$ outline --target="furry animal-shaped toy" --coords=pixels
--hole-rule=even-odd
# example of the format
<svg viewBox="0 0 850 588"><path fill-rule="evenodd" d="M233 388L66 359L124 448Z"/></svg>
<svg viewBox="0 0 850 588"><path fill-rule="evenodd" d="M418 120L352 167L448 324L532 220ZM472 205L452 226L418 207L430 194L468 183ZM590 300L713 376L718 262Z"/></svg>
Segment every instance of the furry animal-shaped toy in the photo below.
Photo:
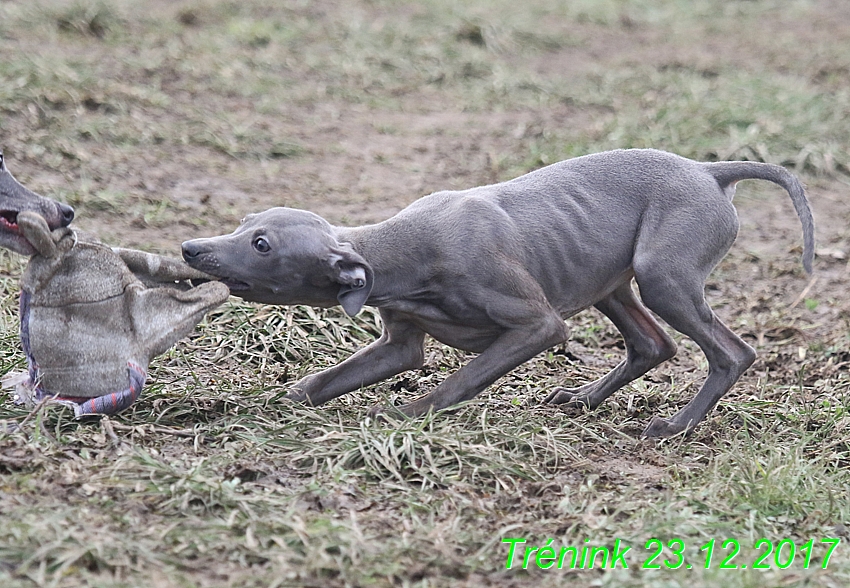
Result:
<svg viewBox="0 0 850 588"><path fill-rule="evenodd" d="M146 380L149 361L189 334L205 313L222 304L230 294L227 286L214 280L192 287L189 280L210 279L206 274L192 269L181 261L134 250L110 248L94 239L79 236L67 227L51 230L42 216L31 212L20 212L17 218L19 230L36 251L21 279L20 315L22 344L28 363L28 372L6 380L15 387L19 401L27 403L47 399L72 407L76 416L116 413L130 406L139 396Z"/></svg>

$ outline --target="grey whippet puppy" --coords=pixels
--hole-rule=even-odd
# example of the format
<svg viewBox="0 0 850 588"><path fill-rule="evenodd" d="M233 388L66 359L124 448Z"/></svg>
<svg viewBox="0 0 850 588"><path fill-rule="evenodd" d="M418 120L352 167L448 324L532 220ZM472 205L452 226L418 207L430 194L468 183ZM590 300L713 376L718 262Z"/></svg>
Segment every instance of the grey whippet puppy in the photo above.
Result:
<svg viewBox="0 0 850 588"><path fill-rule="evenodd" d="M4 247L21 254L29 256L35 254L36 250L21 232L17 221L19 213L26 211L34 212L40 214L46 221L51 230L68 226L74 218L74 210L70 207L39 195L22 186L11 174L6 167L2 152L0 152L0 247Z"/></svg>
<svg viewBox="0 0 850 588"><path fill-rule="evenodd" d="M693 429L754 361L755 351L721 322L704 300L704 281L737 237L738 219L732 200L737 180L766 179L788 190L803 227L803 266L810 272L814 245L812 213L798 178L779 166L753 162L700 163L658 150L615 150L560 162L503 183L460 191L441 191L419 199L393 217L378 224L353 228L335 227L311 212L278 207L246 217L233 234L183 242L183 258L196 269L220 277L235 295L255 302L329 307L338 303L352 316L365 304L379 308L384 330L379 339L336 366L300 379L287 397L316 405L423 364L423 344L426 333L449 346L480 354L429 393L397 410L412 417L471 399L504 374L548 348L568 340L564 319L595 305L624 335L627 358L602 378L577 388L552 390L545 402L594 408L614 392L675 354L677 346L646 308L700 345L709 363L708 377L695 397L670 420L654 417L643 434L662 438ZM641 300L633 292L631 280L637 281Z"/></svg>

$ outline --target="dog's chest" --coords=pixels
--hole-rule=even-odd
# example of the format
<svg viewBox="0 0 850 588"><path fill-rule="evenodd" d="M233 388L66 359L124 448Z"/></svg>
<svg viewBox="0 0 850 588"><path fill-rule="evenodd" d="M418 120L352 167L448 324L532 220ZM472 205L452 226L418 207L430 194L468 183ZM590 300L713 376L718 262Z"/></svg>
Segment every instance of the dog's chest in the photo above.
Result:
<svg viewBox="0 0 850 588"><path fill-rule="evenodd" d="M407 301L395 301L381 306L393 312L393 317L413 324L440 342L465 351L480 353L490 346L495 339L506 330L492 321L486 314L471 308L465 313L452 312L453 309L427 303Z"/></svg>

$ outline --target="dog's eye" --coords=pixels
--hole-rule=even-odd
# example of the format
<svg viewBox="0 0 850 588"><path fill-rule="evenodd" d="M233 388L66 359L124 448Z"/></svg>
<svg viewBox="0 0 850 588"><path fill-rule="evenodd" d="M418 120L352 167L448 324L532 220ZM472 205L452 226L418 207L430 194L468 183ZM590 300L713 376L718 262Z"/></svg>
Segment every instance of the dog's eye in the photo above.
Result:
<svg viewBox="0 0 850 588"><path fill-rule="evenodd" d="M254 249L261 253L265 253L269 252L271 248L268 242L264 237L258 237L253 241L252 245Z"/></svg>

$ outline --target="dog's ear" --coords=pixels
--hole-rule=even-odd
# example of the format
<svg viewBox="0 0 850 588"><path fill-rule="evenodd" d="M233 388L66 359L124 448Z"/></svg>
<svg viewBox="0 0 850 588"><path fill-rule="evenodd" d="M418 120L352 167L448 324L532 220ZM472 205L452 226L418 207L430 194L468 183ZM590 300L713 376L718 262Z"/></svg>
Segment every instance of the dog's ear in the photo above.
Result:
<svg viewBox="0 0 850 588"><path fill-rule="evenodd" d="M333 249L327 260L330 267L332 279L340 286L337 298L347 315L354 316L359 312L371 293L374 277L373 270L366 260L352 249L346 246Z"/></svg>

